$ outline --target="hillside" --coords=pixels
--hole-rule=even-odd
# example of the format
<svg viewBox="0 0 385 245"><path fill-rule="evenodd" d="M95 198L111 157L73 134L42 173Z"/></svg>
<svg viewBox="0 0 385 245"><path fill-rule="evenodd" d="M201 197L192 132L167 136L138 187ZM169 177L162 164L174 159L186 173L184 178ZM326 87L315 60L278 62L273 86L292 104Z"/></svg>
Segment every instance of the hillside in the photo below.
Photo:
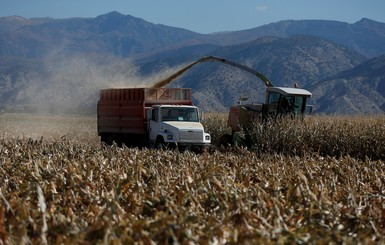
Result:
<svg viewBox="0 0 385 245"><path fill-rule="evenodd" d="M385 112L385 56L380 56L367 61L353 68L343 72L331 78L322 81L309 88L316 99L316 104L315 109L320 112L331 114L350 114L369 113L374 114Z"/></svg>

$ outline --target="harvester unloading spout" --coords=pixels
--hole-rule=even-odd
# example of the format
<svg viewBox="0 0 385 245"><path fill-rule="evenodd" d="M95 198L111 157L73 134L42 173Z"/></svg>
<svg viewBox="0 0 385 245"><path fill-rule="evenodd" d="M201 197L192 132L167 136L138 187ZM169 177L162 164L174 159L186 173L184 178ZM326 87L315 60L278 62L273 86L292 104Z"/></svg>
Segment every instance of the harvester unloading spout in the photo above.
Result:
<svg viewBox="0 0 385 245"><path fill-rule="evenodd" d="M160 88L167 85L168 84L181 75L186 71L191 68L195 65L199 63L206 62L218 62L233 66L248 72L256 76L264 82L267 87L273 87L273 84L264 75L257 71L251 68L238 63L221 58L213 56L208 56L200 59L186 66L178 71L167 78L158 82L151 87L154 88Z"/></svg>

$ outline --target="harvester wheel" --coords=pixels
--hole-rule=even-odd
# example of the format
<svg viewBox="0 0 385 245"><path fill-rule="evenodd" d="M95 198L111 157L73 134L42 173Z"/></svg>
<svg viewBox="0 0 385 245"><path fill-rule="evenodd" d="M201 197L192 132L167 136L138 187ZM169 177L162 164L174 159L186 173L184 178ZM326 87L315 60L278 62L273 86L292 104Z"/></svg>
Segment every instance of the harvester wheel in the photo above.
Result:
<svg viewBox="0 0 385 245"><path fill-rule="evenodd" d="M226 135L222 135L219 139L219 145L225 147L227 147L233 145L233 139L232 135L228 134L224 134Z"/></svg>

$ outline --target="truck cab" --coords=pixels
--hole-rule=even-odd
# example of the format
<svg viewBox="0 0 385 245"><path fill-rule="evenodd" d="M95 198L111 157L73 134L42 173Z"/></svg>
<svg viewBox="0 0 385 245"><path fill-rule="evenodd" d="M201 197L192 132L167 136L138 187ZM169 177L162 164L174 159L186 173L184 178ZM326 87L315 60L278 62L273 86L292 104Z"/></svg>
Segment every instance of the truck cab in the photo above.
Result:
<svg viewBox="0 0 385 245"><path fill-rule="evenodd" d="M181 148L190 147L205 147L211 143L211 138L209 134L204 132L204 128L200 121L201 121L198 108L194 106L184 105L153 105L148 112L148 123L149 141L158 148L177 145Z"/></svg>

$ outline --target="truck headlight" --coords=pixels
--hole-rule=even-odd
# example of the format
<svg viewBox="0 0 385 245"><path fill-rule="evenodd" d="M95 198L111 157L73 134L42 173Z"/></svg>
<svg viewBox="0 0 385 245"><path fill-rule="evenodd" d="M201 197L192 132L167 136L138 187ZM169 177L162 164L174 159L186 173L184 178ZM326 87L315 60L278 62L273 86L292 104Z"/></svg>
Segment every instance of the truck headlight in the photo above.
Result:
<svg viewBox="0 0 385 245"><path fill-rule="evenodd" d="M210 140L210 135L206 135L205 138L205 140Z"/></svg>
<svg viewBox="0 0 385 245"><path fill-rule="evenodd" d="M167 135L167 139L170 140L174 139L173 138L173 135Z"/></svg>

